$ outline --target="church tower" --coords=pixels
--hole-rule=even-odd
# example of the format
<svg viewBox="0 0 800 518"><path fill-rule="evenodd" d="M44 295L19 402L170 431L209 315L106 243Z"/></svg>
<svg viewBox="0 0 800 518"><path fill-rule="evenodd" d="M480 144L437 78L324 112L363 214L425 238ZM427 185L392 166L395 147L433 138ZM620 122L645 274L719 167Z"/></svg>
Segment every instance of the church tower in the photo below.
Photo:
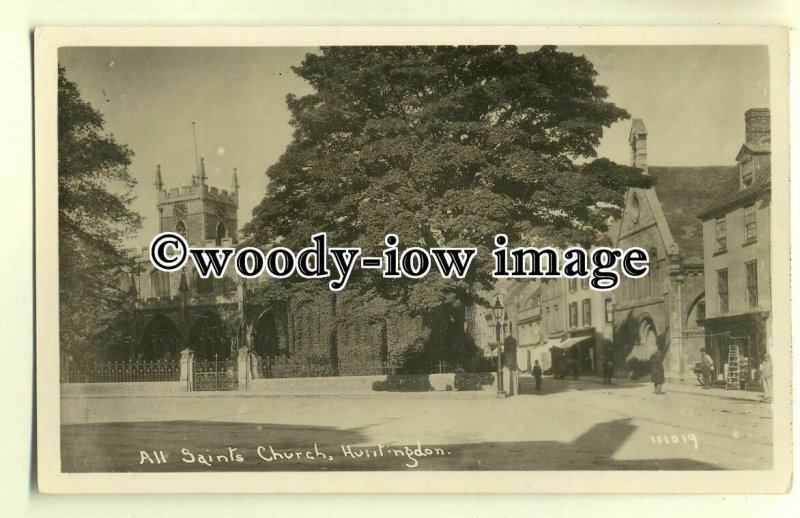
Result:
<svg viewBox="0 0 800 518"><path fill-rule="evenodd" d="M157 166L155 186L158 191L159 228L161 232L173 231L179 233L185 237L190 246L232 246L238 243L238 179L236 169L234 169L232 180L233 192L208 186L204 159L201 157L198 171L192 177L191 184L178 188L164 189L161 168Z"/></svg>

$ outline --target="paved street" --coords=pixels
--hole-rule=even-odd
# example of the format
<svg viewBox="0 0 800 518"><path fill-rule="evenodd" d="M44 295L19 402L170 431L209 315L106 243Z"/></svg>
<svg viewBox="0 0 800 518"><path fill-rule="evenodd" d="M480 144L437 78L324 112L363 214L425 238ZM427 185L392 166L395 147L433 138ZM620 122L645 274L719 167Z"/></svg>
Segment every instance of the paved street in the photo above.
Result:
<svg viewBox="0 0 800 518"><path fill-rule="evenodd" d="M704 392L687 385L661 396L652 394L650 385L625 383L609 387L592 380L545 380L545 391L534 395L531 377L522 376L523 395L498 401L492 393L446 392L311 396L276 396L242 393L168 394L164 396L68 398L62 400L62 458L64 471L180 471L453 469L457 470L766 469L771 466L772 417L770 406L748 394L718 390Z"/></svg>

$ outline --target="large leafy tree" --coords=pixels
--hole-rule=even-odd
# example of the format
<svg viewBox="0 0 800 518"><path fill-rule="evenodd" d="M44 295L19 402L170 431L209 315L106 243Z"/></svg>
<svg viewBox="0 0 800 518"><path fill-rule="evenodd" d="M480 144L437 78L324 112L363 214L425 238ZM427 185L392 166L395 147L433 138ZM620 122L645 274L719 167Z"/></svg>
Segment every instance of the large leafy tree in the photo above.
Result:
<svg viewBox="0 0 800 518"><path fill-rule="evenodd" d="M112 135L105 132L103 116L81 97L76 84L68 80L64 68L59 66L58 85L58 116L59 282L61 347L78 359L92 359L106 355L114 348L128 350L131 332L119 336L119 321L131 296L121 285L120 278L128 265L122 245L123 240L140 227L140 216L129 209L135 180L127 171L134 153L125 145L118 143ZM114 343L102 343L113 338Z"/></svg>
<svg viewBox="0 0 800 518"><path fill-rule="evenodd" d="M355 272L347 289L349 296L363 297L366 308L385 310L398 305L415 314L457 314L491 283L493 235L507 233L511 245L591 245L606 228L607 217L619 214L627 188L649 186L649 179L638 171L595 156L603 128L630 116L625 110L607 101L607 88L595 83L596 71L587 59L546 46L534 52L520 54L514 46L480 47L325 47L317 54L309 54L294 71L316 90L306 97L287 96L295 137L279 161L268 169L269 190L245 229L254 245L265 246L274 241L292 247L308 246L308 235L325 230L333 244L359 246L368 254L380 254L385 233L398 233L402 246L475 246L480 250L465 281L445 280L432 273L421 281L382 279L376 271ZM451 318L455 330L460 319Z"/></svg>

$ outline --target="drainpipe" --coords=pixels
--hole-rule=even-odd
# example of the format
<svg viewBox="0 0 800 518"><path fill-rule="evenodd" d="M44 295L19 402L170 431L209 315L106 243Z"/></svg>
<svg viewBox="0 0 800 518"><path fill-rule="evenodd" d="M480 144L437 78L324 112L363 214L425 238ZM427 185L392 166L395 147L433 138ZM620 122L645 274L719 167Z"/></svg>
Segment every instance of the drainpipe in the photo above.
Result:
<svg viewBox="0 0 800 518"><path fill-rule="evenodd" d="M681 380L683 377L683 356L684 350L683 337L682 298L682 285L685 277L682 273L676 277L677 285L677 297L675 310L677 318L677 326L676 333L669 333L677 337L677 362L672 362L677 364L677 375Z"/></svg>

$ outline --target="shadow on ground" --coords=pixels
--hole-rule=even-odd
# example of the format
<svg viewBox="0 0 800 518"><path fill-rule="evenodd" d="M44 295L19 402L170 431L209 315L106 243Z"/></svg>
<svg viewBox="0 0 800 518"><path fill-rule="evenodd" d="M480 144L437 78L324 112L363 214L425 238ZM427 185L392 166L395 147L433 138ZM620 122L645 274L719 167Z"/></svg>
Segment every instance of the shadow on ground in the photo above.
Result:
<svg viewBox="0 0 800 518"><path fill-rule="evenodd" d="M540 392L536 390L534 378L528 374L520 373L519 387L521 395L531 395L544 396L571 391L610 390L621 390L637 388L647 384L646 382L639 383L627 381L624 383L614 383L608 385L591 378L582 378L576 379L569 377L562 379L557 379L550 377L543 378Z"/></svg>
<svg viewBox="0 0 800 518"><path fill-rule="evenodd" d="M629 419L620 419L596 425L572 442L540 441L490 442L442 445L422 442L408 445L370 445L359 430L342 430L326 427L183 421L84 424L62 426L62 471L68 472L311 471L462 470L705 470L719 469L714 465L687 458L616 460L613 455L635 430ZM207 456L210 466L198 463L199 455ZM654 456L663 452L654 448ZM232 455L228 448L236 448Z"/></svg>

